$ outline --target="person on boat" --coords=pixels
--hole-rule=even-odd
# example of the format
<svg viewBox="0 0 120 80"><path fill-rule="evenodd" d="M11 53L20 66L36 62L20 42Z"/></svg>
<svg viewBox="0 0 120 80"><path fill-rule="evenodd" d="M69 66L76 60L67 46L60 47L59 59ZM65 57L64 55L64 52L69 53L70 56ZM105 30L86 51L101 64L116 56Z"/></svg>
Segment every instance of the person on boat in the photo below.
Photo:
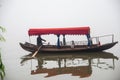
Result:
<svg viewBox="0 0 120 80"><path fill-rule="evenodd" d="M102 45L101 44L99 40L98 42L98 46Z"/></svg>
<svg viewBox="0 0 120 80"><path fill-rule="evenodd" d="M74 48L75 44L73 40L71 42L71 48Z"/></svg>
<svg viewBox="0 0 120 80"><path fill-rule="evenodd" d="M46 40L42 39L40 35L37 37L37 46L39 46L43 45L42 41L45 41L46 43Z"/></svg>

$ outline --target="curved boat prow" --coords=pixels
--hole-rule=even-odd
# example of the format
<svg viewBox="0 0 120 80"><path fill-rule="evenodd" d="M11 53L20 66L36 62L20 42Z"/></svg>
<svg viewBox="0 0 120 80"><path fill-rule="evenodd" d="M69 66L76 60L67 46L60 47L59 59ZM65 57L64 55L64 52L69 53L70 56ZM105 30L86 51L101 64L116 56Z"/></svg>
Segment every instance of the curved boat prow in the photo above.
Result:
<svg viewBox="0 0 120 80"><path fill-rule="evenodd" d="M119 42L117 41L112 43L111 42L111 47L110 48L117 44Z"/></svg>

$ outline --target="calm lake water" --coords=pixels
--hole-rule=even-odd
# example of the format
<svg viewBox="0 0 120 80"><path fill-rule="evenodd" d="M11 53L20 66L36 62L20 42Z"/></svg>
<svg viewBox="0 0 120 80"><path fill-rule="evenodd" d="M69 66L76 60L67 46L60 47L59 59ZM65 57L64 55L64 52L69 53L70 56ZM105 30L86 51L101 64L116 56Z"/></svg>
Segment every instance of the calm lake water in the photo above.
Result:
<svg viewBox="0 0 120 80"><path fill-rule="evenodd" d="M120 80L119 73L120 75L120 62L119 57L120 59L119 48L119 44L118 44L109 50L105 51L105 52L87 53L73 53L57 54L52 54L46 53L48 54L41 54L43 53L37 54L38 55L34 58L31 58L31 53L28 52L23 50L19 45L19 43L16 45L12 45L17 47L16 48L15 50L14 48L4 49L3 47L2 51L6 54L3 54L2 53L4 65L5 63L6 73L5 80L67 80L65 79L70 80Z"/></svg>

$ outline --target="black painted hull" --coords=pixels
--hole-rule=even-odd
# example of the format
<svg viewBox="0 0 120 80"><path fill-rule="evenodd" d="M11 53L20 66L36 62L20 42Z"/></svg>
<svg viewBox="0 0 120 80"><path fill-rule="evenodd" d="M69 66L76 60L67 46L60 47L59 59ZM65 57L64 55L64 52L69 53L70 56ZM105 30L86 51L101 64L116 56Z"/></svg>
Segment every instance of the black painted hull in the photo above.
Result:
<svg viewBox="0 0 120 80"><path fill-rule="evenodd" d="M51 53L56 52L61 52L59 53L66 52L94 52L106 50L111 48L116 44L119 42L112 42L114 43L109 43L105 44L98 46L100 45L93 45L89 47L86 45L81 45L83 46L79 45L78 45L73 48L72 48L69 46L63 46L60 48L58 48L54 45L43 45L43 47L38 51L41 52L53 52ZM31 52L35 52L38 48L39 47L33 44L27 43L24 44L20 43L21 47L25 50Z"/></svg>

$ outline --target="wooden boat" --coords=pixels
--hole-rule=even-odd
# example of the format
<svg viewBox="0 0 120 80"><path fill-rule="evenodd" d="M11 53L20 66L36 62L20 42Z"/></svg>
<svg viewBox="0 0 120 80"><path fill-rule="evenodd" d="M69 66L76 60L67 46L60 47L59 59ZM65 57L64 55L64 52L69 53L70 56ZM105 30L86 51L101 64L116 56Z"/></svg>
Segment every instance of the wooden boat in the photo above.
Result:
<svg viewBox="0 0 120 80"><path fill-rule="evenodd" d="M42 45L42 46L39 51L40 52L53 52L51 53L56 52L84 52L82 51L87 52L101 51L106 50L112 48L112 47L119 42L115 41L114 43L114 35L108 35L96 37L91 37L90 34L90 28L88 27L76 27L74 28L42 28L36 29L38 28L33 29L33 28L28 31L29 36L34 36L49 34L53 34L57 35L58 39L57 41L57 45ZM78 45L73 44L75 45L68 45L66 44L65 35L86 35L87 37L87 44L80 45L76 44ZM20 43L20 45L23 49L28 51L31 52L36 52L34 51L38 50L39 46L38 46L34 44L28 43L30 42L26 42L23 44L24 43ZM107 43L103 44L100 45L99 40L100 37L104 37L107 36L112 36L112 42ZM60 39L59 39L60 37L58 36L63 35L63 45L60 45ZM93 44L92 39L95 38L96 38L96 43Z"/></svg>
<svg viewBox="0 0 120 80"><path fill-rule="evenodd" d="M56 52L88 52L101 51L106 50L114 46L117 42L112 42L114 43L110 43L98 46L99 45L92 45L89 47L86 45L81 45L83 46L78 45L73 48L72 48L69 46L62 46L59 48L56 47L58 46L52 45L46 45L42 46L42 47L39 52L53 52L51 53ZM20 43L21 47L25 50L29 51L30 52L35 52L38 48L38 46L33 44L27 43L27 42L24 44Z"/></svg>

